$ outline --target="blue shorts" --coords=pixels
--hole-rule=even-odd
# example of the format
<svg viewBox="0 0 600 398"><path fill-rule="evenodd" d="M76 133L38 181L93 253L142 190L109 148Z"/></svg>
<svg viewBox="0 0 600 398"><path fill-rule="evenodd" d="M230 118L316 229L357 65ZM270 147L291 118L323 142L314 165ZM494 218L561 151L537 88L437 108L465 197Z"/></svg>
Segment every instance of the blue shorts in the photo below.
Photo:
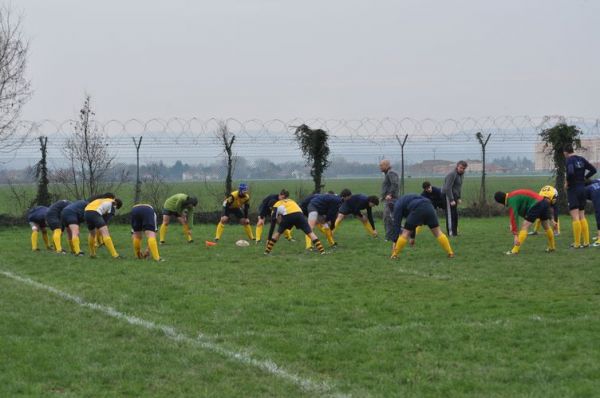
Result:
<svg viewBox="0 0 600 398"><path fill-rule="evenodd" d="M418 226L423 225L427 225L431 229L439 227L439 223L435 209L430 201L423 201L409 213L407 217L404 225L404 229L411 231L415 231Z"/></svg>
<svg viewBox="0 0 600 398"><path fill-rule="evenodd" d="M89 210L85 211L85 220L89 231L101 228L107 225L103 217L96 211L92 210Z"/></svg>
<svg viewBox="0 0 600 398"><path fill-rule="evenodd" d="M169 210L165 209L163 209L162 214L165 215L173 217L181 217L181 214L174 211Z"/></svg>
<svg viewBox="0 0 600 398"><path fill-rule="evenodd" d="M531 207L527 212L524 218L528 221L532 223L536 221L536 219L541 219L539 220L544 221L552 219L552 212L550 203L546 200L540 200Z"/></svg>
<svg viewBox="0 0 600 398"><path fill-rule="evenodd" d="M62 225L60 217L60 213L56 212L48 212L46 216L46 222L50 229L53 230L59 229L64 230L64 226Z"/></svg>
<svg viewBox="0 0 600 398"><path fill-rule="evenodd" d="M339 213L346 216L347 215L351 214L356 216L360 216L362 215L360 211L361 210L356 210L356 209L349 206L347 202L343 202L340 207L339 209Z"/></svg>
<svg viewBox="0 0 600 398"><path fill-rule="evenodd" d="M70 225L78 225L83 221L80 217L77 211L69 209L64 209L61 213L61 222L63 226L63 227L67 227Z"/></svg>
<svg viewBox="0 0 600 398"><path fill-rule="evenodd" d="M151 206L143 205L137 205L132 208L131 215L131 227L134 232L146 231L150 231L157 232L157 219L156 214L154 210Z"/></svg>
<svg viewBox="0 0 600 398"><path fill-rule="evenodd" d="M31 209L28 213L27 218L27 222L36 224L41 228L45 228L46 226L46 221L45 217L47 210L47 208L39 207L38 207Z"/></svg>
<svg viewBox="0 0 600 398"><path fill-rule="evenodd" d="M567 188L567 195L569 210L575 210L573 209L584 210L586 203L585 186L583 185L577 185L572 188Z"/></svg>
<svg viewBox="0 0 600 398"><path fill-rule="evenodd" d="M311 233L312 231L305 216L300 212L296 212L288 215L284 215L278 229L279 234L281 234L286 230L295 227L299 230L301 230L307 235Z"/></svg>

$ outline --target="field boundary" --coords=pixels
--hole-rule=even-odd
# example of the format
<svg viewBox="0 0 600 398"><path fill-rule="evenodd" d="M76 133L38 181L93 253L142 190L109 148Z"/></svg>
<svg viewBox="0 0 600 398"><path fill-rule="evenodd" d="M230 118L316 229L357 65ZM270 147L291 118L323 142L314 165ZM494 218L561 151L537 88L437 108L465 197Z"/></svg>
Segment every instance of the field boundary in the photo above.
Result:
<svg viewBox="0 0 600 398"><path fill-rule="evenodd" d="M164 336L175 341L182 342L216 353L232 361L257 368L263 371L295 385L307 392L325 394L336 397L347 397L346 395L336 392L333 385L324 381L316 381L293 373L285 369L270 359L263 360L255 358L245 352L232 350L210 341L210 337L200 332L196 338L189 337L171 326L159 324L133 315L128 315L109 306L87 301L80 297L62 291L56 288L0 268L0 274L8 278L34 288L48 292L66 301L74 303L84 308L90 309L111 317L145 329L162 332Z"/></svg>

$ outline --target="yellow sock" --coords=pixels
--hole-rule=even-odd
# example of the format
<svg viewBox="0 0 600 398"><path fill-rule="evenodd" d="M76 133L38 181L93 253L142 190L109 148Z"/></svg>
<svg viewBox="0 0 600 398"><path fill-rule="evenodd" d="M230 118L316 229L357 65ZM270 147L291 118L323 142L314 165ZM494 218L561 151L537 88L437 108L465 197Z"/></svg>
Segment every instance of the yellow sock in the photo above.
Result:
<svg viewBox="0 0 600 398"><path fill-rule="evenodd" d="M329 245L331 246L335 244L335 242L333 238L333 234L330 228L324 228L326 237Z"/></svg>
<svg viewBox="0 0 600 398"><path fill-rule="evenodd" d="M163 223L161 226L159 230L159 234L160 240L161 242L165 242L165 240L168 228L168 225Z"/></svg>
<svg viewBox="0 0 600 398"><path fill-rule="evenodd" d="M589 246L590 242L589 224L586 218L582 218L584 219L580 219L581 229L582 240L582 244L585 246Z"/></svg>
<svg viewBox="0 0 600 398"><path fill-rule="evenodd" d="M261 239L263 229L263 225L257 225L256 228L256 241L260 241Z"/></svg>
<svg viewBox="0 0 600 398"><path fill-rule="evenodd" d="M102 234L97 230L96 233L96 246L99 247L103 244L104 244L104 242Z"/></svg>
<svg viewBox="0 0 600 398"><path fill-rule="evenodd" d="M519 253L522 246L528 235L527 231L525 230L520 230L518 235L519 245L514 246L511 251L514 253Z"/></svg>
<svg viewBox="0 0 600 398"><path fill-rule="evenodd" d="M316 225L320 232L324 234L326 234L324 226L322 224L318 224Z"/></svg>
<svg viewBox="0 0 600 398"><path fill-rule="evenodd" d="M560 234L560 220L557 220L556 223L555 231L559 234Z"/></svg>
<svg viewBox="0 0 600 398"><path fill-rule="evenodd" d="M245 231L247 235L250 240L254 240L254 236L252 230L252 228L250 224L247 224L243 226Z"/></svg>
<svg viewBox="0 0 600 398"><path fill-rule="evenodd" d="M417 226L415 233L417 235L421 233L423 228L422 226Z"/></svg>
<svg viewBox="0 0 600 398"><path fill-rule="evenodd" d="M72 250L74 254L78 254L81 252L80 245L80 240L79 236L73 236L71 241L72 245Z"/></svg>
<svg viewBox="0 0 600 398"><path fill-rule="evenodd" d="M403 249L406 245L408 241L409 240L405 239L402 235L400 235L397 240L394 246L393 253L392 251L392 256L398 256Z"/></svg>
<svg viewBox="0 0 600 398"><path fill-rule="evenodd" d="M133 243L134 255L135 257L141 259L142 257L141 248L142 250L142 240L138 237L134 235L132 239L133 239Z"/></svg>
<svg viewBox="0 0 600 398"><path fill-rule="evenodd" d="M549 228L545 230L546 235L548 242L548 248L552 250L555 250L556 248L554 236L554 232L553 232L552 228L549 227Z"/></svg>
<svg viewBox="0 0 600 398"><path fill-rule="evenodd" d="M218 240L220 239L223 233L225 226L223 223L219 222L216 229L215 239Z"/></svg>
<svg viewBox="0 0 600 398"><path fill-rule="evenodd" d="M540 228L541 223L540 219L536 219L533 225L533 230L534 232L538 232Z"/></svg>
<svg viewBox="0 0 600 398"><path fill-rule="evenodd" d="M437 237L437 240L444 250L448 255L453 254L453 251L450 245L450 243L448 237L443 233L441 233L441 235Z"/></svg>
<svg viewBox="0 0 600 398"><path fill-rule="evenodd" d="M312 247L312 242L311 238L307 235L305 237L305 249L311 249Z"/></svg>
<svg viewBox="0 0 600 398"><path fill-rule="evenodd" d="M45 246L46 249L49 249L50 247L49 240L48 236L47 231L43 230L42 232L42 236Z"/></svg>
<svg viewBox="0 0 600 398"><path fill-rule="evenodd" d="M152 237L148 239L148 247L152 256L154 260L158 261L160 258L156 238Z"/></svg>
<svg viewBox="0 0 600 398"><path fill-rule="evenodd" d="M31 241L32 251L34 251L38 250L38 231L32 231L31 236Z"/></svg>
<svg viewBox="0 0 600 398"><path fill-rule="evenodd" d="M335 224L335 230L337 231L342 221L342 219L336 219Z"/></svg>
<svg viewBox="0 0 600 398"><path fill-rule="evenodd" d="M114 257L118 257L119 255L116 250L113 243L112 238L109 236L107 236L103 238L105 246L113 258Z"/></svg>
<svg viewBox="0 0 600 398"><path fill-rule="evenodd" d="M318 238L311 243L314 243L314 245L320 253L324 253L325 250L322 244Z"/></svg>
<svg viewBox="0 0 600 398"><path fill-rule="evenodd" d="M76 253L75 250L74 246L73 241L72 239L68 239L68 243L71 251L71 253Z"/></svg>
<svg viewBox="0 0 600 398"><path fill-rule="evenodd" d="M188 242L192 241L193 239L191 232L191 230L188 224L183 224L183 229L184 235Z"/></svg>
<svg viewBox="0 0 600 398"><path fill-rule="evenodd" d="M61 239L62 231L60 228L56 228L58 229L53 230L53 233L52 238L56 252L61 252L62 250Z"/></svg>
<svg viewBox="0 0 600 398"><path fill-rule="evenodd" d="M287 229L284 231L284 235L287 240L291 240L292 238L291 229Z"/></svg>
<svg viewBox="0 0 600 398"><path fill-rule="evenodd" d="M94 236L90 235L88 237L88 248L90 252L90 256L96 257L96 239Z"/></svg>
<svg viewBox="0 0 600 398"><path fill-rule="evenodd" d="M581 244L581 224L579 220L572 222L572 226L574 239L573 245L578 248Z"/></svg>
<svg viewBox="0 0 600 398"><path fill-rule="evenodd" d="M363 222L363 226L370 236L373 236L374 232L372 227L370 223L369 222L365 222L364 224Z"/></svg>

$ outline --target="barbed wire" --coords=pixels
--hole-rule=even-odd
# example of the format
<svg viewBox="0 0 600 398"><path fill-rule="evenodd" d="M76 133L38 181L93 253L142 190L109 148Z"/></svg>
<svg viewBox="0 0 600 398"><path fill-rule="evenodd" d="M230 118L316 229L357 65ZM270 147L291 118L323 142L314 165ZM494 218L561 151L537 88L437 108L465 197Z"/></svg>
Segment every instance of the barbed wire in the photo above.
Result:
<svg viewBox="0 0 600 398"><path fill-rule="evenodd" d="M295 118L290 120L258 120L179 118L142 120L138 119L94 121L93 127L108 137L111 149L117 152L117 158L127 161L135 157L135 147L131 137L144 137L140 152L142 162L165 159L196 159L203 161L218 158L222 149L215 135L221 122L225 122L229 131L236 135L236 150L238 155L250 158L269 158L278 161L301 157L293 133L295 126L305 124L312 128L320 128L328 132L333 155L356 157L381 157L398 151L398 137L406 137L407 158L437 153L476 155L479 147L475 137L475 133L491 134L489 153L503 153L508 144L517 144L510 151L515 154L531 154L542 130L560 123L574 124L583 132L584 138L600 138L600 118L570 117L552 115L537 117L529 116L469 117L456 119L366 118L353 120L316 118L310 119ZM44 135L48 137L49 160L60 161L62 157L62 149L74 131L77 120L58 120L45 119L38 121L23 121L19 123L12 142L5 142L7 148L19 144L19 151L0 155L0 160L6 162L15 159L36 159L38 147L36 137Z"/></svg>

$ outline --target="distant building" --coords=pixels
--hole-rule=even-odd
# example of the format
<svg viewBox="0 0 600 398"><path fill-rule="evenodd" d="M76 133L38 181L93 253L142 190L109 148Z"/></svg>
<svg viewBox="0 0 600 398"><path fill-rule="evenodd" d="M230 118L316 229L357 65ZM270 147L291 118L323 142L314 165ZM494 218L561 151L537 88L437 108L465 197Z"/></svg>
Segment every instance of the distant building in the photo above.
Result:
<svg viewBox="0 0 600 398"><path fill-rule="evenodd" d="M600 164L600 139L582 139L581 142L583 148L576 151L576 153L583 156L591 163L598 167ZM553 158L544 151L544 142L540 142L535 144L535 171L549 171L554 169Z"/></svg>

